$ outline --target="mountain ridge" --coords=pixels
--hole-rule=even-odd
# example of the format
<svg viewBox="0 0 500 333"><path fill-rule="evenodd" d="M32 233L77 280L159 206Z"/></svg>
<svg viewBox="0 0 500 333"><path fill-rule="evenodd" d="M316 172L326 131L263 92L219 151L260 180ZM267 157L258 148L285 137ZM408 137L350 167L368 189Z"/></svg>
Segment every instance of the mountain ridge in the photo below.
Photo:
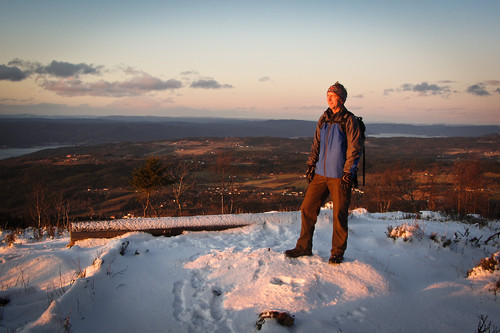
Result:
<svg viewBox="0 0 500 333"><path fill-rule="evenodd" d="M227 118L198 118L134 116L110 116L95 118L85 117L0 117L0 147L9 148L27 147L49 145L81 145L124 142L141 142L200 137L312 137L316 126L316 121L285 119L249 119ZM472 137L493 134L500 134L500 126L494 125L445 125L441 124L425 125L378 123L367 123L367 136L411 136L438 137Z"/></svg>

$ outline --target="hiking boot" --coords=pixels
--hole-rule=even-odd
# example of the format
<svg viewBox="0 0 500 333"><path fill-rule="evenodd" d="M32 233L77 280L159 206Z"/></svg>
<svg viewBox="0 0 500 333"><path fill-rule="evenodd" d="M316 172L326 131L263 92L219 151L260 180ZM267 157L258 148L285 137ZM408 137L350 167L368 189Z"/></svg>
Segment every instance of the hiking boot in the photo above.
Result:
<svg viewBox="0 0 500 333"><path fill-rule="evenodd" d="M295 249L286 250L285 252L285 256L291 258L295 258L303 256L312 256L312 251L310 250L301 250L303 249L293 248Z"/></svg>
<svg viewBox="0 0 500 333"><path fill-rule="evenodd" d="M343 258L342 256L338 256L332 255L329 259L329 264L333 265L337 265L343 262Z"/></svg>

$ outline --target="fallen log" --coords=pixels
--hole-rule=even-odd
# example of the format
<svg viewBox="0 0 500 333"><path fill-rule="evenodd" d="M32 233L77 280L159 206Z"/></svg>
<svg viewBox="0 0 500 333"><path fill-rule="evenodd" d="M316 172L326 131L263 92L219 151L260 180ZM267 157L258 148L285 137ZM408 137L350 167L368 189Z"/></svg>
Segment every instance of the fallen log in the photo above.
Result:
<svg viewBox="0 0 500 333"><path fill-rule="evenodd" d="M154 236L164 236L168 237L181 235L184 231L218 231L241 227L248 225L240 224L242 225L234 225L214 226L206 225L208 226L188 227L178 227L154 229L150 229L118 230L102 230L80 231L70 231L70 242L67 246L73 246L76 241L83 240L91 238L111 238L118 237L130 232L143 232L148 233Z"/></svg>
<svg viewBox="0 0 500 333"><path fill-rule="evenodd" d="M249 214L229 214L227 215L210 215L204 216L182 217L147 218L125 219L106 221L72 222L70 228L70 242L67 246L73 246L76 241L92 238L112 238L120 236L130 232L143 232L148 233L154 236L176 236L181 234L186 231L217 231L246 226L255 223L255 218L256 214L252 214L253 219L249 219Z"/></svg>

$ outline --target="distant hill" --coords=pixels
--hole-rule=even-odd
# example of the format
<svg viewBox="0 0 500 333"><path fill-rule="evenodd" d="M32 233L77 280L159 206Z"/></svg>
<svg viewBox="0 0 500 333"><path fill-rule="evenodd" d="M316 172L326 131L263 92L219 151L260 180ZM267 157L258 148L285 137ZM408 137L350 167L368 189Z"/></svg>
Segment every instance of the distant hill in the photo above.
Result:
<svg viewBox="0 0 500 333"><path fill-rule="evenodd" d="M399 124L375 123L373 124L367 124L367 131L368 135L393 137L396 136L414 136L437 137L471 137L495 134L500 134L500 126L492 125L423 125Z"/></svg>
<svg viewBox="0 0 500 333"><path fill-rule="evenodd" d="M114 116L97 118L54 118L6 117L0 118L0 147L25 147L55 145L89 145L105 143L126 142L139 142L196 137L312 137L317 121L289 120L252 120L211 118L136 117ZM467 137L491 134L500 134L500 126L440 125L377 124L367 124L367 136L424 136Z"/></svg>

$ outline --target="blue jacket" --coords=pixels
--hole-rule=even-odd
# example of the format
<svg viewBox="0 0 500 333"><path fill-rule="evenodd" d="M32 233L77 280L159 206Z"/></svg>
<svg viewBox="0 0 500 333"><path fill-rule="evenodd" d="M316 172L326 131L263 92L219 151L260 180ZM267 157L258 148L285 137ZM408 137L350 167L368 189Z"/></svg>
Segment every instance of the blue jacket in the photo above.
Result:
<svg viewBox="0 0 500 333"><path fill-rule="evenodd" d="M356 172L363 148L361 133L358 122L352 113L351 113L344 107L340 112L334 113L328 108L320 118L318 122L311 150L307 164L316 167L315 172L320 175L333 178L342 178L344 173L350 173L353 177Z"/></svg>

